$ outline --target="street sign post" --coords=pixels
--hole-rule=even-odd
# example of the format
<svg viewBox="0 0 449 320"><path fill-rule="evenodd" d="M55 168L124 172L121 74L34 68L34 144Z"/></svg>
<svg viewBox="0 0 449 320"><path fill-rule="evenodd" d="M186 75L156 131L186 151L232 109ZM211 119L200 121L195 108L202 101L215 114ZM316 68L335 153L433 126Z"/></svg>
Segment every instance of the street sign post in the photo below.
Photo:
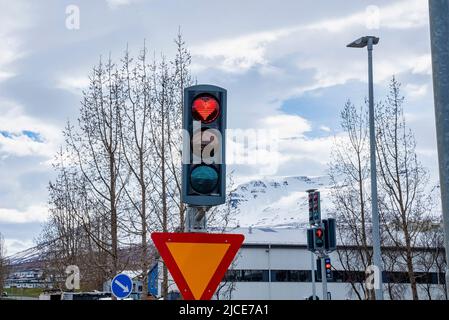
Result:
<svg viewBox="0 0 449 320"><path fill-rule="evenodd" d="M118 274L112 279L111 286L111 291L114 296L118 299L124 299L128 297L129 297L132 292L133 286L132 280L128 275L124 274Z"/></svg>
<svg viewBox="0 0 449 320"><path fill-rule="evenodd" d="M153 241L185 300L210 300L243 242L244 236L240 234L187 233L152 233L151 236Z"/></svg>

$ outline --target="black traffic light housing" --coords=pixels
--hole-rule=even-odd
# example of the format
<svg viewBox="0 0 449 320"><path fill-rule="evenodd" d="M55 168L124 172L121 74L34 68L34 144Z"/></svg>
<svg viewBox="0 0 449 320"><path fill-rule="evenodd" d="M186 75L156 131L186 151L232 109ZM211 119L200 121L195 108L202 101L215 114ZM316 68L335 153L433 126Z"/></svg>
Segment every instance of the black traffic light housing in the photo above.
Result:
<svg viewBox="0 0 449 320"><path fill-rule="evenodd" d="M314 242L314 230L313 228L309 228L308 230L307 228L307 247L309 251L315 251Z"/></svg>
<svg viewBox="0 0 449 320"><path fill-rule="evenodd" d="M314 231L314 246L315 250L322 249L326 248L325 247L325 232L324 228L320 227L317 227L313 229Z"/></svg>
<svg viewBox="0 0 449 320"><path fill-rule="evenodd" d="M318 223L320 222L321 218L320 197L320 192L315 190L316 189L307 190L308 194L309 218L309 223L313 224Z"/></svg>
<svg viewBox="0 0 449 320"><path fill-rule="evenodd" d="M307 229L307 244L308 250L313 252L323 250L325 249L325 231L323 227L319 226L320 227L314 227Z"/></svg>
<svg viewBox="0 0 449 320"><path fill-rule="evenodd" d="M336 236L336 220L333 218L330 218L323 220L323 223L325 231L325 248L327 252L331 252L336 250L337 245Z"/></svg>
<svg viewBox="0 0 449 320"><path fill-rule="evenodd" d="M183 118L182 185L182 202L194 206L213 206L225 203L226 187L225 142L227 98L227 91L217 86L209 85L196 85L184 89Z"/></svg>
<svg viewBox="0 0 449 320"><path fill-rule="evenodd" d="M321 259L322 258L318 257L316 259L316 269L317 267L316 274L316 281L322 281L322 276L321 263Z"/></svg>

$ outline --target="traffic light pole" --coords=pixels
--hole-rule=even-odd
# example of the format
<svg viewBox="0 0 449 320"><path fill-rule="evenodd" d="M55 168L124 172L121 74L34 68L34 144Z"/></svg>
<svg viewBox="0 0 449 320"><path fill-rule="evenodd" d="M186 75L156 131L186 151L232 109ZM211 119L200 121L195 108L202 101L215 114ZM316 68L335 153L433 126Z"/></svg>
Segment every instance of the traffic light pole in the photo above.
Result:
<svg viewBox="0 0 449 320"><path fill-rule="evenodd" d="M323 255L320 260L321 266L321 274L322 286L323 296L323 300L327 300L327 291L328 293L327 286L327 278L325 270L325 262L324 255Z"/></svg>
<svg viewBox="0 0 449 320"><path fill-rule="evenodd" d="M315 300L316 296L316 290L315 273L315 261L314 254L315 253L311 252L311 267L312 285L312 300Z"/></svg>
<svg viewBox="0 0 449 320"><path fill-rule="evenodd" d="M184 232L207 232L206 229L206 211L210 208L208 207L202 207L192 206L188 205L186 210L185 221L185 228Z"/></svg>
<svg viewBox="0 0 449 320"><path fill-rule="evenodd" d="M441 197L444 231L446 261L449 261L449 134L448 136L449 128L449 46L448 42L449 36L449 2L446 0L429 0L430 28L432 59L434 96L436 127L439 168ZM449 299L449 268L447 263L445 275L446 279L446 299Z"/></svg>

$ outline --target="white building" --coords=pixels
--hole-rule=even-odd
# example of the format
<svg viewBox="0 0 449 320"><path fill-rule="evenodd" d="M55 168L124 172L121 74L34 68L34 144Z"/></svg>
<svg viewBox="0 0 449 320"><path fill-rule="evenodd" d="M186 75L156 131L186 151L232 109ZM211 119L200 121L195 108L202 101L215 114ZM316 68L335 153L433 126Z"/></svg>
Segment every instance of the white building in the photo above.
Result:
<svg viewBox="0 0 449 320"><path fill-rule="evenodd" d="M302 300L312 296L311 252L307 250L306 230L299 228L239 228L231 231L231 233L245 234L245 240L236 258L228 271L219 293L221 299L289 299ZM337 253L330 253L332 264L334 279L328 283L328 290L333 300L350 299L358 299L347 280L348 276L359 279L364 280L366 273L362 270L349 273L343 271ZM444 292L443 284L438 284L444 282L444 275L437 272L425 272L420 282L430 282L429 287L433 299L441 299ZM410 285L406 283L407 279L406 273L402 271L389 272L389 277L401 279L404 298L411 299ZM316 282L316 295L322 300L322 287L321 282ZM423 286L418 286L420 298L426 299L427 293ZM161 266L159 266L157 291L160 296L161 273ZM176 291L176 285L170 280L169 291ZM386 278L384 286L386 292L388 287L388 281ZM384 297L388 300L388 293Z"/></svg>
<svg viewBox="0 0 449 320"><path fill-rule="evenodd" d="M43 271L39 269L35 268L36 269L28 269L14 272L9 275L5 282L5 288L46 288L51 287L51 283L49 279L44 277Z"/></svg>

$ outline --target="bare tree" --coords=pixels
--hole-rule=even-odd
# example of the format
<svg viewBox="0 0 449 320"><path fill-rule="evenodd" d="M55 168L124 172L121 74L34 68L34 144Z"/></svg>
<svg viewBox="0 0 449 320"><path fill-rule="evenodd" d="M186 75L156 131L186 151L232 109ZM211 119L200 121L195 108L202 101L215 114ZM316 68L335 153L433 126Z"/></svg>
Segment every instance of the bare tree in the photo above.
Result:
<svg viewBox="0 0 449 320"><path fill-rule="evenodd" d="M169 117L167 123L168 142L169 154L168 169L173 177L173 182L171 190L172 198L179 212L179 230L184 230L185 217L184 217L186 208L181 201L181 156L182 136L181 132L182 126L182 113L184 101L184 89L192 85L193 83L190 71L191 57L190 53L187 48L179 28L175 43L177 50L175 58L171 63L172 68L173 88L173 101L168 113Z"/></svg>
<svg viewBox="0 0 449 320"><path fill-rule="evenodd" d="M155 165L152 165L153 161L154 145L151 144L151 127L150 123L153 101L150 74L151 70L147 64L147 49L145 44L135 64L131 58L127 49L123 62L123 76L125 80L125 90L126 100L120 114L120 125L121 129L120 138L124 157L131 176L124 189L129 207L125 207L125 211L129 213L129 219L124 218L124 229L130 233L137 234L140 238L140 268L142 272L141 277L143 285L142 294L142 299L147 299L148 291L148 277L150 258L150 251L148 237L152 204L156 202L154 195L156 186L153 182Z"/></svg>
<svg viewBox="0 0 449 320"><path fill-rule="evenodd" d="M416 271L420 272L421 276L421 281L418 281L418 286L425 293L428 300L439 299L446 299L445 283L443 274L445 269L444 246L444 234L441 225L441 217L435 217L431 217L424 223L426 224L418 238L417 243L420 249L418 254L415 259Z"/></svg>
<svg viewBox="0 0 449 320"><path fill-rule="evenodd" d="M97 289L108 279L110 271L105 251L93 241L93 237L106 240L108 232L107 226L100 216L93 217L91 203L86 179L77 171L77 167L69 165L71 158L67 159L68 154L61 149L54 165L57 175L56 179L49 184L49 217L37 241L37 245L45 262L45 273L53 280L53 286L64 289L65 269L70 265L75 265L80 268L82 277L81 285L83 289Z"/></svg>
<svg viewBox="0 0 449 320"><path fill-rule="evenodd" d="M418 160L416 152L416 142L413 134L406 125L402 107L404 99L400 92L400 83L393 77L390 83L390 91L386 101L378 105L376 114L377 128L377 144L378 166L380 181L380 195L379 208L385 232L394 245L405 249L398 251L405 262L413 299L419 300L414 266L415 248L419 236L426 224L425 220L431 211L431 203L427 188L428 182L428 173Z"/></svg>
<svg viewBox="0 0 449 320"><path fill-rule="evenodd" d="M123 154L121 149L122 145L120 139L121 126L119 122L120 118L120 109L123 105L125 97L124 83L110 57L107 63L100 62L93 70L88 90L83 93L84 97L80 107L79 130L75 130L73 126L68 125L65 132L66 142L81 175L85 181L89 196L89 204L95 209L88 212L78 212L82 218L84 226L90 226L94 220L108 226L108 233L99 236L87 228L84 228L93 242L108 254L110 262L109 275L113 276L119 271L118 256L119 241L118 236L120 205L124 186L126 182L119 176L123 166Z"/></svg>
<svg viewBox="0 0 449 320"><path fill-rule="evenodd" d="M340 262L347 274L355 274L354 271L366 270L372 263L372 251L370 247L369 235L371 231L369 214L370 210L370 202L368 185L369 181L368 135L367 114L364 108L358 109L348 100L341 113L341 126L345 136L336 138L332 155L332 159L329 165L329 174L332 186L331 193L332 201L338 222L338 229L339 241L342 247L350 247L350 250L342 249L337 251ZM359 291L363 286L359 278L349 279L353 290L359 299L374 299L373 291Z"/></svg>

